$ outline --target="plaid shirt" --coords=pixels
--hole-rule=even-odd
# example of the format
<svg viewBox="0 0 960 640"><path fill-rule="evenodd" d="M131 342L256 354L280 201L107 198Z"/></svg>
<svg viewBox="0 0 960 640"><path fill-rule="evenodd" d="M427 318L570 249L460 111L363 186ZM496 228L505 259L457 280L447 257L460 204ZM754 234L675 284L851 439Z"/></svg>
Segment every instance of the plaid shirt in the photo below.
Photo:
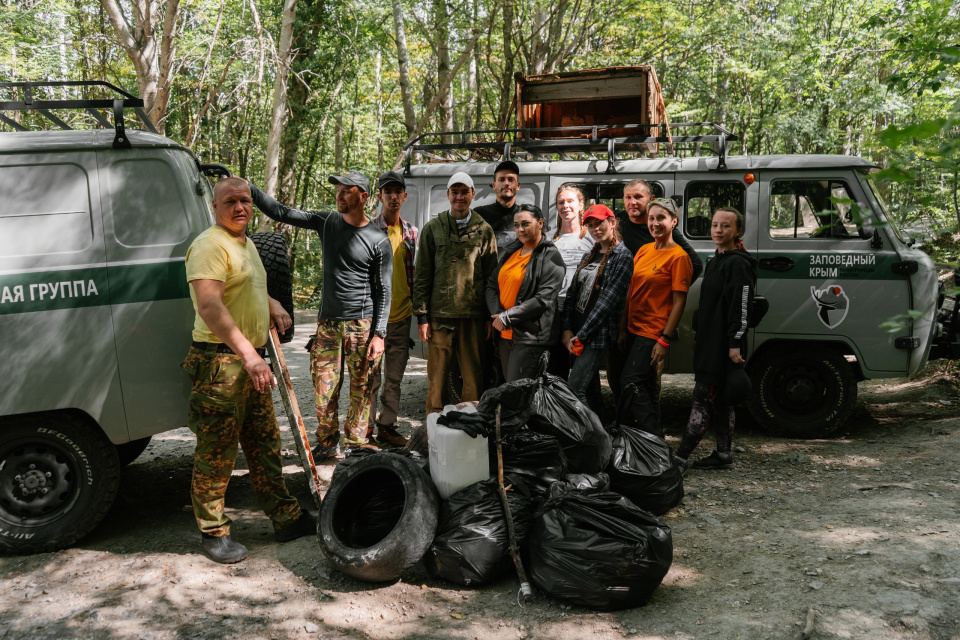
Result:
<svg viewBox="0 0 960 640"><path fill-rule="evenodd" d="M621 241L611 252L601 276L602 279L595 303L587 314L578 330L572 328L573 310L576 299L576 277L571 283L568 290L563 315L563 329L572 331L585 345L595 349L604 349L615 343L627 294L633 273L633 259L628 249Z"/></svg>
<svg viewBox="0 0 960 640"><path fill-rule="evenodd" d="M399 218L402 229L402 240L407 250L405 256L405 267L408 286L412 293L415 272L415 257L418 238L418 228L402 218ZM372 221L378 224L380 229L387 235L388 227L382 213L372 220Z"/></svg>

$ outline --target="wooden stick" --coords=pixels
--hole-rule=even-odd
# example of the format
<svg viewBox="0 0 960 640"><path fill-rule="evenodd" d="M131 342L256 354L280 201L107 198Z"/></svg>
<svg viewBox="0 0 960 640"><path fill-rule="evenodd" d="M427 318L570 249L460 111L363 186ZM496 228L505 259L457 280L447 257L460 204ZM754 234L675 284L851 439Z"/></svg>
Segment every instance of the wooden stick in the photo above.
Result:
<svg viewBox="0 0 960 640"><path fill-rule="evenodd" d="M815 611L813 607L809 607L806 616L806 623L804 628L799 636L800 640L806 640L810 638L814 630L816 615Z"/></svg>
<svg viewBox="0 0 960 640"><path fill-rule="evenodd" d="M517 546L514 525L511 511L504 484L502 447L501 443L500 422L501 408L498 403L496 410L495 419L495 440L497 455L498 477L498 490L505 516L508 534L509 552L513 561L520 583L520 589L524 602L528 602L532 596L532 590L526 576Z"/></svg>
<svg viewBox="0 0 960 640"><path fill-rule="evenodd" d="M271 366L275 376L279 383L279 389L303 468L311 480L308 484L316 507L319 509L321 505L321 489L320 480L309 445L309 441L282 350L276 328L272 327L267 345Z"/></svg>

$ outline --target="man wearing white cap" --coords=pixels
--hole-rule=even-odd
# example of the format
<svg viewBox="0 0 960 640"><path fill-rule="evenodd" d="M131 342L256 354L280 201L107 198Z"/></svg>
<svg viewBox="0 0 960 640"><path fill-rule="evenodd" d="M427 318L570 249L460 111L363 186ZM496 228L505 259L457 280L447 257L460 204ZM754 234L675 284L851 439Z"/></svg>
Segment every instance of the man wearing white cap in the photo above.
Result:
<svg viewBox="0 0 960 640"><path fill-rule="evenodd" d="M425 224L421 230L413 292L413 312L417 317L420 338L428 344L428 389L426 403L427 414L440 411L446 402L443 394L454 354L458 360L463 381L461 401L478 400L483 391L483 362L485 355L484 344L490 334L490 323L484 296L485 283L497 265L497 249L493 229L475 212L470 209L475 193L474 182L468 174L459 171L448 180L447 191L450 208Z"/></svg>

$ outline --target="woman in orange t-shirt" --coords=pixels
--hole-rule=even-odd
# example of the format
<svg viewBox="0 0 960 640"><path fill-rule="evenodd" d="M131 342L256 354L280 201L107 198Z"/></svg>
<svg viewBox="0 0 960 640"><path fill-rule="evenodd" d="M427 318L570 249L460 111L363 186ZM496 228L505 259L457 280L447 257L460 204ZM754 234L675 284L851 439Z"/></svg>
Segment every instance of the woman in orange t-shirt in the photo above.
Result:
<svg viewBox="0 0 960 640"><path fill-rule="evenodd" d="M557 300L565 272L564 262L558 249L544 234L544 220L540 208L533 205L522 205L514 215L514 225L518 238L505 247L497 268L491 275L486 286L485 296L493 322L493 328L500 332L499 350L503 374L507 382L536 376L540 358L548 348L559 341L559 323L553 322L557 312Z"/></svg>
<svg viewBox="0 0 960 640"><path fill-rule="evenodd" d="M623 389L632 384L636 386L638 393L634 395L621 392L623 407L619 408L618 419L628 422L633 421L637 427L662 438L664 434L660 422L660 392L658 382L658 373L680 320L692 278L692 264L687 254L674 240L672 235L678 220L678 212L675 202L666 198L653 200L648 209L648 228L655 241L641 247L634 258L634 268L620 332L621 344L625 343L627 358L621 378Z"/></svg>

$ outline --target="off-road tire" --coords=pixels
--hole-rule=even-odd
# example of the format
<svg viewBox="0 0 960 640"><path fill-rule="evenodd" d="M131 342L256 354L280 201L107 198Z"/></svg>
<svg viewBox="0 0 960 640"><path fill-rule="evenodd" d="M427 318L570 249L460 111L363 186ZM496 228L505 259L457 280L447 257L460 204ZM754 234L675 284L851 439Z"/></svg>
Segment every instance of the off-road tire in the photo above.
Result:
<svg viewBox="0 0 960 640"><path fill-rule="evenodd" d="M334 479L322 503L318 535L321 547L332 564L342 572L352 577L371 582L383 582L396 580L423 557L435 537L438 522L439 498L431 480L415 462L404 456L384 452L365 457L347 468ZM384 488L395 491L398 507L396 523L384 537L375 540L353 525L364 512L373 493Z"/></svg>
<svg viewBox="0 0 960 640"><path fill-rule="evenodd" d="M65 413L43 413L6 419L0 426L0 553L21 554L55 551L71 545L89 533L108 512L117 494L120 476L120 465L116 448L95 425L77 416Z"/></svg>
<svg viewBox="0 0 960 640"><path fill-rule="evenodd" d="M131 441L120 445L116 445L120 466L124 467L135 461L145 450L151 441L151 436Z"/></svg>
<svg viewBox="0 0 960 640"><path fill-rule="evenodd" d="M857 381L853 369L840 352L827 346L813 344L776 347L765 350L751 360L748 370L754 389L748 406L752 415L764 430L794 438L816 438L829 435L845 423L855 407L857 398Z"/></svg>
<svg viewBox="0 0 960 640"><path fill-rule="evenodd" d="M292 275L290 270L287 245L281 233L277 232L261 232L252 234L251 238L257 249L267 274L267 282L268 294L280 303L293 319L294 311L292 293ZM281 344L289 342L294 338L294 327L292 324L289 329L280 335Z"/></svg>

